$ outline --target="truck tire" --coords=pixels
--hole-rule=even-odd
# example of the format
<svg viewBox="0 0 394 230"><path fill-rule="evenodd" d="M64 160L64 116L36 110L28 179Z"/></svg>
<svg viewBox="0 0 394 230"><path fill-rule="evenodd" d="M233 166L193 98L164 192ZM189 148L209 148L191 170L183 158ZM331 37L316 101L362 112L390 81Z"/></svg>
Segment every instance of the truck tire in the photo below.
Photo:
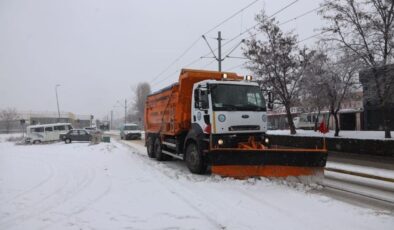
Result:
<svg viewBox="0 0 394 230"><path fill-rule="evenodd" d="M198 147L195 142L191 142L187 145L186 150L186 164L189 169L192 173L199 174L203 174L206 172L207 168L206 162L204 160L201 153L198 148Z"/></svg>
<svg viewBox="0 0 394 230"><path fill-rule="evenodd" d="M153 143L154 138L152 137L148 137L146 144L147 149L147 153L150 158L155 158L154 145L154 141Z"/></svg>
<svg viewBox="0 0 394 230"><path fill-rule="evenodd" d="M72 142L70 138L66 138L65 141L66 144L68 144Z"/></svg>
<svg viewBox="0 0 394 230"><path fill-rule="evenodd" d="M161 161L162 161L166 160L166 156L162 151L162 147L161 142L159 137L157 137L156 139L155 137L154 148L154 152L156 160Z"/></svg>

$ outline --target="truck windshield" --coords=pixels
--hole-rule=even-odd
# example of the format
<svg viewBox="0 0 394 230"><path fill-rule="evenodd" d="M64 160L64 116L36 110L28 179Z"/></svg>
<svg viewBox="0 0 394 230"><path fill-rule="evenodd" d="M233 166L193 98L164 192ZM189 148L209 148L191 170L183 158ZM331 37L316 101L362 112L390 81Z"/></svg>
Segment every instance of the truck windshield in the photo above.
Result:
<svg viewBox="0 0 394 230"><path fill-rule="evenodd" d="M140 128L137 126L126 126L125 125L124 130L137 130Z"/></svg>
<svg viewBox="0 0 394 230"><path fill-rule="evenodd" d="M221 84L212 84L211 87L213 110L218 111L230 111L234 110L239 111L266 111L266 107L264 98L259 87L257 86L243 85Z"/></svg>

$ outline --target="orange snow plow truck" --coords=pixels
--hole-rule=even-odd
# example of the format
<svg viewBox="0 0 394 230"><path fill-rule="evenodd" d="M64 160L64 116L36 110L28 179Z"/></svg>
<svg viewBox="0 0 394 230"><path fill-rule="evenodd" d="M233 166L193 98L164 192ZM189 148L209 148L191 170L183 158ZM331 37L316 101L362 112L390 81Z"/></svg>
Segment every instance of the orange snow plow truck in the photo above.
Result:
<svg viewBox="0 0 394 230"><path fill-rule="evenodd" d="M270 140L266 134L267 128L267 106L261 90L256 82L251 82L251 76L241 77L234 73L183 69L177 83L151 94L147 98L145 109L145 139L148 156L161 161L172 157L186 161L187 166L191 172L201 174L206 172L209 167L212 174L241 178L258 176L273 177L281 177L311 175L315 175L322 172L327 160L327 152L326 148L318 149L302 149L282 148L270 146Z"/></svg>

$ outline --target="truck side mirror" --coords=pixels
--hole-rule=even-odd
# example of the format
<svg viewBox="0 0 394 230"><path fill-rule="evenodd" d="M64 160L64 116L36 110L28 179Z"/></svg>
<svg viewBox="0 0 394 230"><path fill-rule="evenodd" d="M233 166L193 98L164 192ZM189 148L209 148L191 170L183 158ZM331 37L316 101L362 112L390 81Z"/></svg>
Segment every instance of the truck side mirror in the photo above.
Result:
<svg viewBox="0 0 394 230"><path fill-rule="evenodd" d="M269 91L268 94L268 106L267 104L268 109L272 110L273 108L273 95L271 91Z"/></svg>

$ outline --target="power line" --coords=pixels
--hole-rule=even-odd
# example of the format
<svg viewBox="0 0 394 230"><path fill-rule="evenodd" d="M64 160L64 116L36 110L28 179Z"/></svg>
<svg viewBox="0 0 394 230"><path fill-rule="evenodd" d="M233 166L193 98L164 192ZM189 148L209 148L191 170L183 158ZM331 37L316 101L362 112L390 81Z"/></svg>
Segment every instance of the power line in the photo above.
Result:
<svg viewBox="0 0 394 230"><path fill-rule="evenodd" d="M290 19L278 24L278 26L281 26L286 24L303 17L322 8L325 6L323 5L321 6L320 6L305 12L291 19ZM259 32L252 34L253 35L246 37L248 38L252 37L260 33L261 32Z"/></svg>
<svg viewBox="0 0 394 230"><path fill-rule="evenodd" d="M151 82L154 82L156 80L162 75L166 72L176 63L185 55L199 42L200 38L200 37L194 41L185 51L172 62L162 71L157 75L154 78Z"/></svg>
<svg viewBox="0 0 394 230"><path fill-rule="evenodd" d="M323 6L320 6L305 12L293 18L283 22L278 25L280 26L286 24L292 21L298 20L298 19L303 17L320 9L324 7L326 5L321 5Z"/></svg>
<svg viewBox="0 0 394 230"><path fill-rule="evenodd" d="M204 35L212 31L220 26L243 11L257 2L259 0L254 1L224 20L217 25L212 28L205 33L202 35ZM169 70L172 65L173 65L181 58L199 41L200 37L186 50L188 51L183 52L181 56L177 58L174 62L173 61L169 67L168 67L158 75L155 79L156 80L162 75ZM293 5L299 1L300 0L294 0L288 4L278 10L268 17L271 18L282 12ZM228 44L244 34L248 32L257 26L260 23L258 23L244 31L223 44L222 47L226 46ZM162 82L170 77L174 74L178 72L178 70L176 70L176 71L165 77L158 82L154 83L153 86L158 84ZM208 53L191 62L193 64L199 61L204 57L210 54L211 52ZM213 50L215 51L219 48L217 48ZM192 65L190 64L189 64L185 66Z"/></svg>
<svg viewBox="0 0 394 230"><path fill-rule="evenodd" d="M313 38L317 37L323 34L329 32L327 31L323 31L323 32L312 35L307 37L303 39L298 41L297 44L298 44L307 40L309 40Z"/></svg>
<svg viewBox="0 0 394 230"><path fill-rule="evenodd" d="M252 2L246 6L236 12L212 28L203 34L204 35L205 35L211 32L219 27L237 15L253 5L259 1L261 0L256 0Z"/></svg>
<svg viewBox="0 0 394 230"><path fill-rule="evenodd" d="M260 24L261 23L256 23L256 24L250 27L239 34L233 37L223 44L222 47L223 47L235 40L239 37L250 31L256 27L256 26ZM286 5L278 10L268 17L269 18L271 18L282 12L299 1L300 0L294 0L294 1ZM209 53L206 54L202 56L205 56L209 54ZM215 51L218 49L216 48L214 51Z"/></svg>
<svg viewBox="0 0 394 230"><path fill-rule="evenodd" d="M240 64L239 64L235 66L229 68L224 71L230 71L238 68L244 65L244 63Z"/></svg>
<svg viewBox="0 0 394 230"><path fill-rule="evenodd" d="M155 76L151 82L153 82L155 81L161 76L165 73L175 64L183 57L200 41L201 37L199 37L193 42L192 42L190 46L187 47L185 51L181 53L178 57L174 59L174 61L169 64L165 69ZM259 1L261 0L255 0L233 14L222 21L218 24L213 27L206 32L205 31L204 35L214 30L228 21L232 18L239 14Z"/></svg>

